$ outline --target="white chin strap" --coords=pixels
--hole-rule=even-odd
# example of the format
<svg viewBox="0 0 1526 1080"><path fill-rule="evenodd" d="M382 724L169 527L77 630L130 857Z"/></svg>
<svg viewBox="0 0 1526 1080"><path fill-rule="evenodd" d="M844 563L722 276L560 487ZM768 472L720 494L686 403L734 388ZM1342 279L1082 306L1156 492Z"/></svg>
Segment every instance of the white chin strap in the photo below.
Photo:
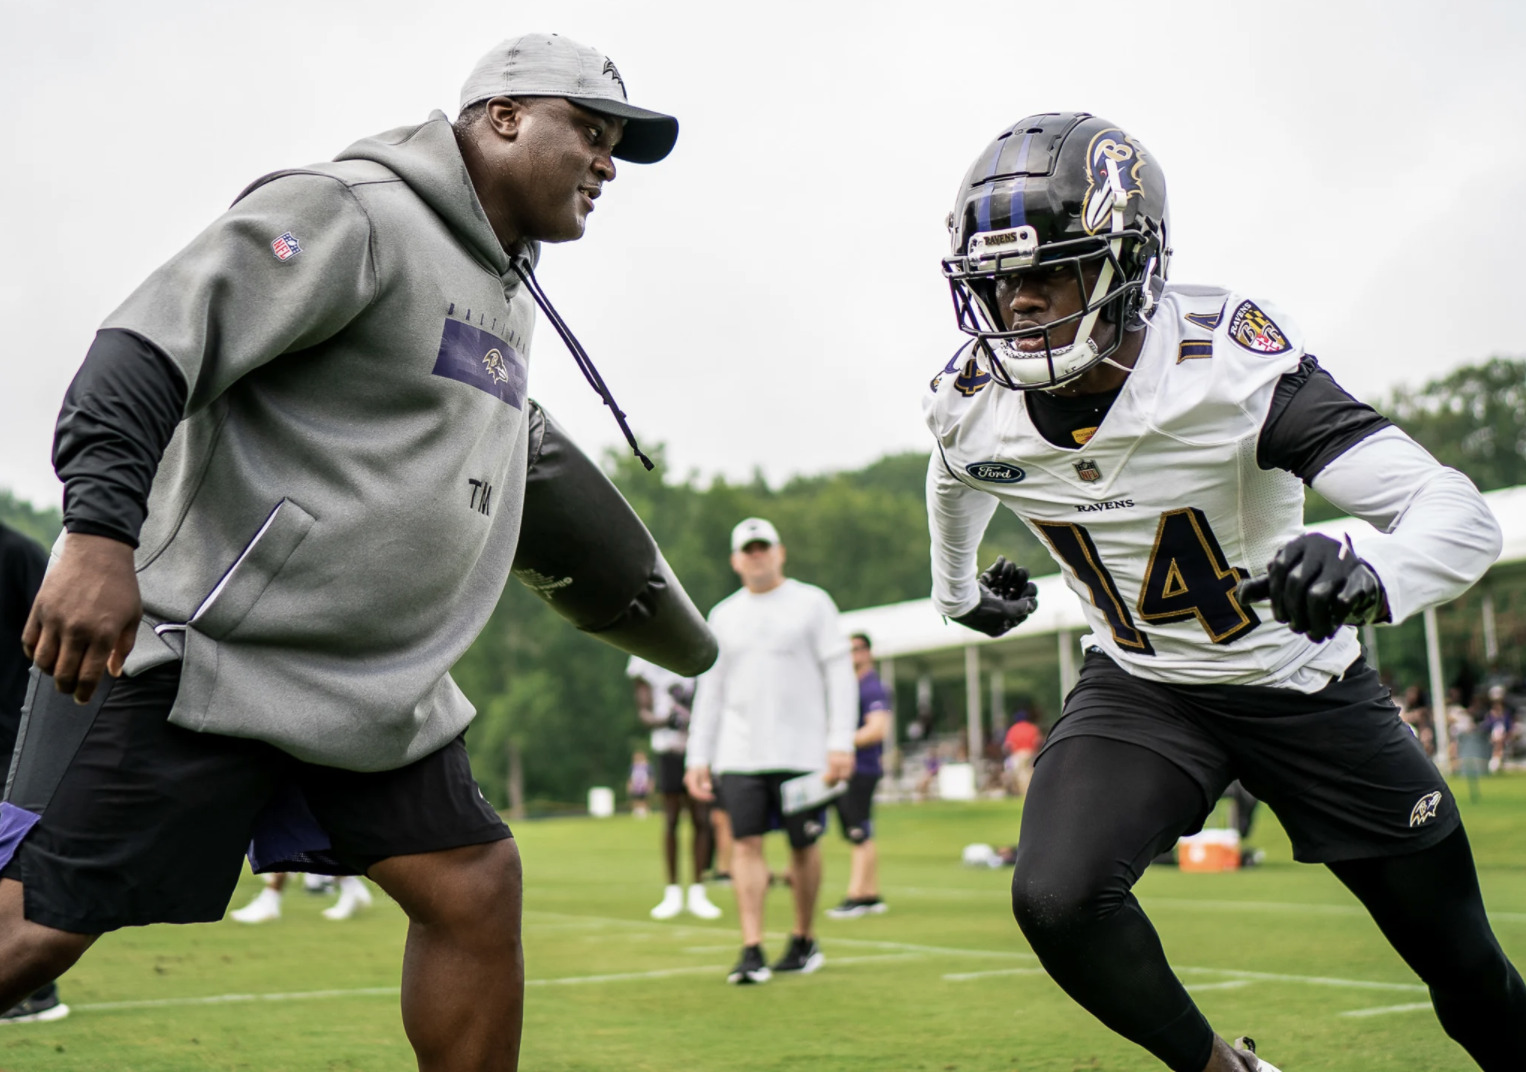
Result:
<svg viewBox="0 0 1526 1080"><path fill-rule="evenodd" d="M1109 247L1114 258L1103 264L1087 306L1089 310L1077 326L1075 338L1071 344L1048 352L1049 363L1044 374L1047 378L1052 370L1053 386L1063 385L1077 377L1096 360L1099 351L1091 334L1101 313L1100 302L1108 293L1115 263L1121 256L1127 194L1118 175L1116 162L1109 159L1105 167L1113 198ZM996 343L1006 358L1017 364L1043 354L1024 353L1007 339L997 339ZM1101 361L1124 371L1131 371L1108 356Z"/></svg>

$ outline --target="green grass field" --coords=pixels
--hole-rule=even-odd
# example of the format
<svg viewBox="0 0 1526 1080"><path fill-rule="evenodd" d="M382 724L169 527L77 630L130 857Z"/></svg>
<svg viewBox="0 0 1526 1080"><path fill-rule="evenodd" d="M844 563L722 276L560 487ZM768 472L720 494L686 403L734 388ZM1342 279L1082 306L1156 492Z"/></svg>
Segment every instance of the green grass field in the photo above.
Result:
<svg viewBox="0 0 1526 1080"><path fill-rule="evenodd" d="M1010 916L1007 872L963 868L959 852L967 842L1007 843L1018 836L1018 803L883 806L879 819L886 915L819 925L827 964L815 975L734 988L723 981L739 945L731 894L710 890L727 915L713 924L686 916L659 924L645 914L660 896L656 819L562 819L518 826L526 876L527 1006L522 1066L534 1070L1145 1070L1159 1063L1088 1017L1043 974ZM351 922L332 924L318 914L330 901L293 889L277 924L134 928L102 940L60 985L75 1013L60 1023L0 1027L0 1069L274 1070L411 1069L414 1063L400 1025L396 992L405 919L385 897ZM1169 867L1151 869L1138 890L1184 980L1221 1033L1254 1035L1266 1056L1283 1068L1355 1070L1469 1069L1473 1064L1439 1029L1418 981L1387 947L1364 913L1324 869L1296 865L1274 817L1262 815L1254 838L1268 851L1265 866L1233 875L1185 875ZM1464 809L1495 931L1517 964L1526 963L1526 775L1485 779L1482 801ZM827 844L823 908L840 899L847 868L847 846L834 836ZM775 888L769 900L769 953L775 956L788 929L788 892ZM257 885L246 878L233 902L249 900ZM783 861L782 839L769 839L771 860Z"/></svg>

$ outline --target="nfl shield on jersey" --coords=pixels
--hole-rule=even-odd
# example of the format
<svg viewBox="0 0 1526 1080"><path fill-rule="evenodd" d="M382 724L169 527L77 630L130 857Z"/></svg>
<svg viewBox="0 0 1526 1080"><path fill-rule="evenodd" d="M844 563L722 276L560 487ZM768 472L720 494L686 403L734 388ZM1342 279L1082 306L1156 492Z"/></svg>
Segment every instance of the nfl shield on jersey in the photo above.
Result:
<svg viewBox="0 0 1526 1080"><path fill-rule="evenodd" d="M1216 288L1167 285L1139 358L1108 414L1079 449L1059 448L1043 439L1029 416L1024 393L983 379L976 345L955 359L965 392L945 378L926 398L927 420L939 444L928 477L935 537L965 537L984 528L993 498L1017 514L1054 555L1069 586L1081 597L1092 632L1086 639L1135 674L1168 683L1258 683L1311 689L1344 670L1358 653L1354 630L1318 645L1237 601L1235 585L1263 568L1280 547L1303 531L1303 483L1290 473L1258 467L1256 447L1279 378L1296 367L1304 349L1298 328L1269 305ZM934 542L935 601L953 574L951 543L941 557Z"/></svg>

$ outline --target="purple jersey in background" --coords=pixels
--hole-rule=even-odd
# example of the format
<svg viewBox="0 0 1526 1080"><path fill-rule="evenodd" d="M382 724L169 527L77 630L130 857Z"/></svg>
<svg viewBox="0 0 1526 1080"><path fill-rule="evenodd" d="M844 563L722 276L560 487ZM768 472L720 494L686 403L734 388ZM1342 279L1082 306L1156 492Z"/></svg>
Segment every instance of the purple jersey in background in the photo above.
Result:
<svg viewBox="0 0 1526 1080"><path fill-rule="evenodd" d="M876 672L870 670L859 679L860 693L858 727L863 728L867 716L870 712L891 710L890 697ZM856 755L855 773L859 775L883 775L882 759L883 747L880 742L868 746L857 748Z"/></svg>

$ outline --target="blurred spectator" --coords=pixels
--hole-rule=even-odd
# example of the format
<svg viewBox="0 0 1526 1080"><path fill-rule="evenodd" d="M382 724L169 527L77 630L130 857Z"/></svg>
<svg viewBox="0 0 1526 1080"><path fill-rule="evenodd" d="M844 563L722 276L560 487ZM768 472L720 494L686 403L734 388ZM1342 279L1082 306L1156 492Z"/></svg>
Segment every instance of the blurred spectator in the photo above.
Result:
<svg viewBox="0 0 1526 1080"><path fill-rule="evenodd" d="M859 687L859 708L858 727L854 735L855 765L847 792L836 801L836 808L844 837L852 846L849 883L846 898L826 913L833 918L852 918L885 912L888 907L879 893L877 852L872 818L873 798L876 787L883 774L883 742L892 720L890 696L875 670L871 642L867 635L859 633L851 636L851 656Z"/></svg>
<svg viewBox="0 0 1526 1080"><path fill-rule="evenodd" d="M1257 797L1248 790L1238 778L1225 791L1223 797L1231 799L1231 820L1241 839L1240 863L1241 867L1250 867L1259 866L1264 860L1264 850L1249 845L1248 837L1252 828L1256 809L1260 805Z"/></svg>
<svg viewBox="0 0 1526 1080"><path fill-rule="evenodd" d="M639 721L650 732L651 748L655 763L655 784L649 767L646 792L640 798L640 814L645 816L647 796L654 787L661 797L664 819L662 845L666 882L662 900L649 912L654 919L671 919L685 910L704 919L717 919L722 911L709 900L702 878L713 854L713 802L693 799L684 782L684 764L695 684L693 679L675 674L639 657L631 656L625 674L630 678ZM686 815L691 823L692 880L686 892L680 884L679 824ZM639 755L644 765L647 756Z"/></svg>
<svg viewBox="0 0 1526 1080"><path fill-rule="evenodd" d="M922 756L922 774L916 784L915 792L918 799L926 799L935 794L938 774L941 768L942 760L938 745L934 742L928 742Z"/></svg>
<svg viewBox="0 0 1526 1080"><path fill-rule="evenodd" d="M1449 703L1446 715L1458 769L1466 777L1471 802L1477 803L1480 797L1478 780L1490 757L1490 743L1488 734L1475 719L1474 712L1462 706L1460 688L1455 688L1449 695ZM1480 713L1484 710L1482 701L1475 699L1475 709Z"/></svg>
<svg viewBox="0 0 1526 1080"><path fill-rule="evenodd" d="M730 819L733 836L732 871L743 949L727 980L735 986L763 982L777 974L808 974L820 968L824 958L811 932L823 866L817 841L825 826L825 809L805 807L784 811L784 784L813 773L827 786L853 776L858 693L849 639L839 629L839 612L827 592L784 575L786 551L774 526L762 518L746 518L732 530L730 563L743 587L712 608L708 620L720 644L719 660L698 680L686 761L686 785L696 801L715 795ZM789 836L794 925L784 957L770 965L762 951L766 891L770 877L763 851L764 834L781 829Z"/></svg>
<svg viewBox="0 0 1526 1080"><path fill-rule="evenodd" d="M1009 793L1020 798L1025 796L1033 770L1033 762L1044 741L1043 731L1030 718L1028 709L1017 709L1013 715L1013 722L1007 730L1004 740L1006 755L1005 777Z"/></svg>
<svg viewBox="0 0 1526 1080"><path fill-rule="evenodd" d="M631 801L631 812L634 817L643 818L648 814L648 801L651 791L651 770L646 753L637 750L633 755L627 786L627 794Z"/></svg>
<svg viewBox="0 0 1526 1080"><path fill-rule="evenodd" d="M1505 687L1496 685L1488 690L1488 706L1478 722L1478 726L1488 737L1490 749L1488 769L1491 773L1499 771L1503 765L1508 745L1512 740L1515 725L1513 711L1507 705Z"/></svg>
<svg viewBox="0 0 1526 1080"><path fill-rule="evenodd" d="M930 737L933 717L928 706L922 705L908 725L907 732L908 741L915 743Z"/></svg>
<svg viewBox="0 0 1526 1080"><path fill-rule="evenodd" d="M1406 690L1401 706L1401 718L1414 731L1427 755L1435 756L1435 735L1431 713L1426 692L1419 685L1411 685Z"/></svg>

